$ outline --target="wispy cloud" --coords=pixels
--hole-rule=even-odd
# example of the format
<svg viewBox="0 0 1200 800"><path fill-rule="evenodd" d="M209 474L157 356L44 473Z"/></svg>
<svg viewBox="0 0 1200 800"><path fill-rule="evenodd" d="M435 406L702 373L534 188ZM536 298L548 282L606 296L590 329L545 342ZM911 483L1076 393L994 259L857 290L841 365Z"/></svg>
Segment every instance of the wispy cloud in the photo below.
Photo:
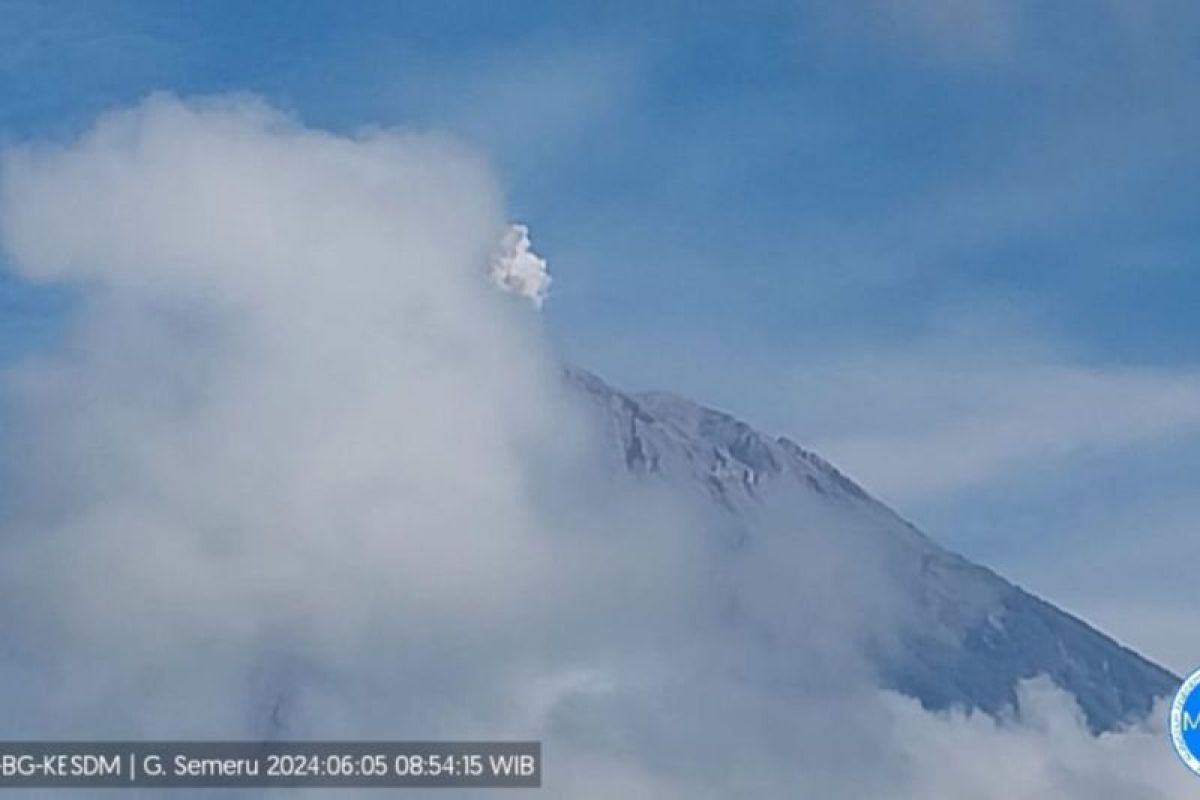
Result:
<svg viewBox="0 0 1200 800"><path fill-rule="evenodd" d="M923 359L910 354L881 355L829 371L814 371L811 379L833 398L840 394L856 398L846 404L853 417L835 423L842 433L825 433L815 445L885 496L906 502L985 483L1028 465L1052 463L1086 452L1122 450L1200 433L1200 371L1174 369L1095 367L1066 363L988 364L984 361Z"/></svg>
<svg viewBox="0 0 1200 800"><path fill-rule="evenodd" d="M898 48L910 57L961 67L1001 64L1009 58L1015 45L1023 15L1023 4L1017 0L916 0L910 3L899 0L858 0L857 2L818 4L824 21L839 33L872 37Z"/></svg>

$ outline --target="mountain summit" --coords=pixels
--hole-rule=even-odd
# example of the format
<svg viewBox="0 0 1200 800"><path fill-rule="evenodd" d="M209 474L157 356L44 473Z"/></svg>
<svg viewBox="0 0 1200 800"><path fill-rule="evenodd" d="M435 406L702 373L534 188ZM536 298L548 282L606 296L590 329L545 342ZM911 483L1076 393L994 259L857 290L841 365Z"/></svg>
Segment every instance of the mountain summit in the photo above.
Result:
<svg viewBox="0 0 1200 800"><path fill-rule="evenodd" d="M851 533L885 555L890 575L912 612L889 646L876 648L870 657L880 685L918 699L927 709L959 707L995 715L1019 713L1017 690L1020 681L1043 675L1075 698L1092 732L1116 730L1147 716L1156 701L1174 691L1180 679L1073 616L934 542L820 457L784 437L768 437L731 416L666 393L622 393L584 370L566 369L566 382L596 415L619 466L642 481L665 484L689 498L696 509L745 542L759 535L765 509L776 523L803 525L818 517L830 536Z"/></svg>

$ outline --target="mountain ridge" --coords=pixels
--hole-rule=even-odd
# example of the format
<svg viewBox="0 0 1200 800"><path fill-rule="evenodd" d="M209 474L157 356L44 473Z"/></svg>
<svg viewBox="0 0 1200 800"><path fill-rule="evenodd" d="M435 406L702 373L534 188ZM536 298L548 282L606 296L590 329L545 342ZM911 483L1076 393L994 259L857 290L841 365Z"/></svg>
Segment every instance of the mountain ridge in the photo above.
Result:
<svg viewBox="0 0 1200 800"><path fill-rule="evenodd" d="M595 410L623 469L640 479L669 482L697 501L713 503L708 513L728 514L747 538L755 536L754 516L766 503L784 508L799 524L807 513L826 515L863 529L872 546L886 548L895 579L917 611L917 624L898 635L897 646L872 654L880 686L915 698L932 711L956 707L981 710L996 717L1019 711L1017 687L1021 681L1043 675L1074 696L1093 734L1119 729L1146 717L1156 701L1174 691L1180 678L1073 615L934 541L826 460L784 436L767 436L733 416L666 392L623 393L588 371L566 366L565 382Z"/></svg>

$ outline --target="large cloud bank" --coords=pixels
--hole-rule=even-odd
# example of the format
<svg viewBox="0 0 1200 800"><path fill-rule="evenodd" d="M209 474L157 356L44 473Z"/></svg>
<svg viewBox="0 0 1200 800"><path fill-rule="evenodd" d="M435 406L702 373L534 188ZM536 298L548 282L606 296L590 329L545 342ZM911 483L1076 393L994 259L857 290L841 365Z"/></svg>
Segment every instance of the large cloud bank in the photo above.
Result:
<svg viewBox="0 0 1200 800"><path fill-rule="evenodd" d="M382 130L346 136L311 130L249 97L187 102L163 95L105 117L75 142L21 146L5 153L0 191L0 230L10 266L27 280L66 283L80 298L71 329L58 349L9 371L3 383L0 537L3 737L213 737L544 738L548 797L1175 797L1190 786L1156 727L1093 739L1068 700L1040 683L1025 686L1022 724L961 715L929 715L910 701L873 691L852 650L890 600L866 553L845 551L781 526L754 555L736 563L719 537L672 499L625 485L597 459L586 416L562 395L559 368L528 305L495 289L490 278L540 303L546 267L507 226L500 192L480 158L444 139ZM497 276L497 241L525 260ZM859 615L840 606L846 592L874 593Z"/></svg>

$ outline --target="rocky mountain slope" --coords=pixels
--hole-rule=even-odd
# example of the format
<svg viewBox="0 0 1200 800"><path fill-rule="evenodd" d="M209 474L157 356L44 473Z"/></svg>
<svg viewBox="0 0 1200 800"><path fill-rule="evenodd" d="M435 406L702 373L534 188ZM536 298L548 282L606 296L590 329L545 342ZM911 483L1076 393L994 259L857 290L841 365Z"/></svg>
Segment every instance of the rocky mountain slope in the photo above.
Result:
<svg viewBox="0 0 1200 800"><path fill-rule="evenodd" d="M1065 612L932 541L828 463L785 437L769 437L732 417L665 393L621 393L589 373L569 368L566 381L595 413L619 465L641 480L666 484L691 498L694 506L717 519L738 539L753 541L765 512L789 525L819 516L831 536L853 534L884 555L889 575L912 610L910 623L897 630L895 641L871 654L880 685L919 699L926 708L967 707L1001 715L1016 709L1016 687L1021 680L1043 675L1075 697L1093 732L1113 730L1147 715L1157 699L1172 692L1179 682L1175 676Z"/></svg>

